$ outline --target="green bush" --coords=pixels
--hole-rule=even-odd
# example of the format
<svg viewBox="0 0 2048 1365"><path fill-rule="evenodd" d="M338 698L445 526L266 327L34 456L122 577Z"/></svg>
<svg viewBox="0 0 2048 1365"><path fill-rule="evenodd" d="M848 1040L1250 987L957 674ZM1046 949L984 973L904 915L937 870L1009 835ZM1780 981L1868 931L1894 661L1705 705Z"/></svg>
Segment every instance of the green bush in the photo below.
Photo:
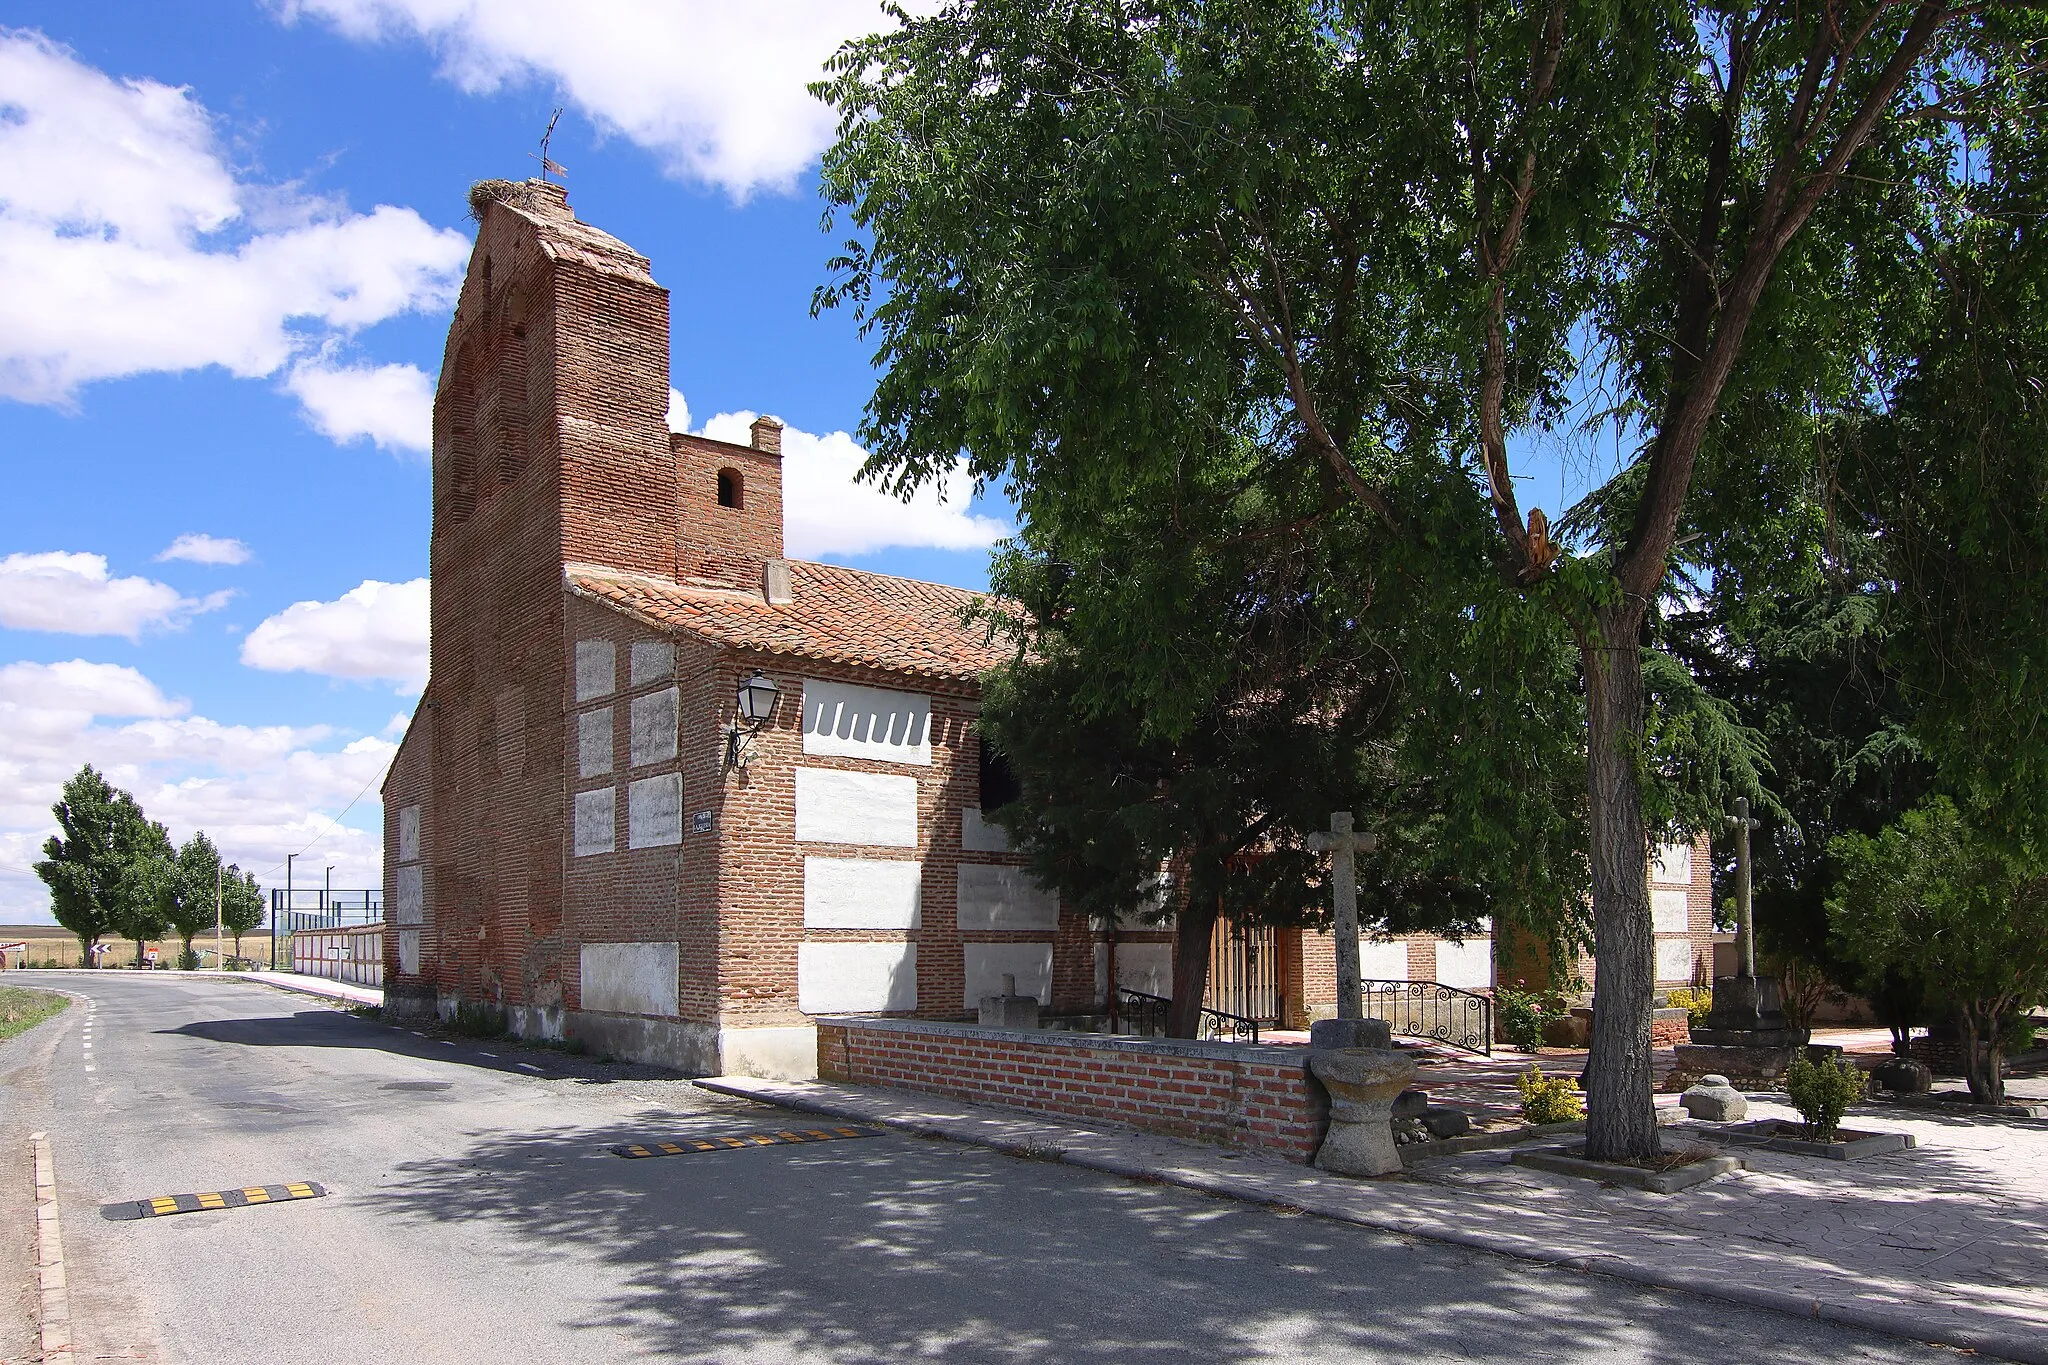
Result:
<svg viewBox="0 0 2048 1365"><path fill-rule="evenodd" d="M1835 1141L1841 1119L1851 1104L1865 1096L1867 1082L1865 1077L1852 1063L1838 1057L1818 1065L1802 1055L1795 1058L1787 1072L1786 1087L1791 1103L1800 1113L1804 1122L1802 1135L1806 1140L1827 1143Z"/></svg>
<svg viewBox="0 0 2048 1365"><path fill-rule="evenodd" d="M1499 1034L1520 1051L1533 1053L1542 1043L1545 1030L1549 1024L1564 1017L1565 1009L1561 1000L1509 987L1499 987L1492 993Z"/></svg>
<svg viewBox="0 0 2048 1365"><path fill-rule="evenodd" d="M1570 1077L1545 1078L1539 1067L1532 1065L1517 1081L1523 1116L1529 1123L1538 1125L1576 1121L1584 1116L1583 1104Z"/></svg>
<svg viewBox="0 0 2048 1365"><path fill-rule="evenodd" d="M1668 1003L1671 1008L1686 1008L1691 1026L1696 1028L1704 1026L1713 1008L1713 997L1710 989L1690 988L1681 988L1668 991Z"/></svg>
<svg viewBox="0 0 2048 1365"><path fill-rule="evenodd" d="M495 1038L503 1036L506 1030L506 1017L503 1010L491 1005L474 1002L460 1002L449 1022L449 1030L460 1036L474 1038Z"/></svg>

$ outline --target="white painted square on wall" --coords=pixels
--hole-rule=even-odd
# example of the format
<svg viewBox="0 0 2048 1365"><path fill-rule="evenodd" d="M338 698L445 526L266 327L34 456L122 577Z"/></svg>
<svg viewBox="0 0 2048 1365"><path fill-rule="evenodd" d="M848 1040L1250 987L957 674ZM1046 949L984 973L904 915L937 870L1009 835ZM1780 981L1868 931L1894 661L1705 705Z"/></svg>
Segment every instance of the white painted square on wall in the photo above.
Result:
<svg viewBox="0 0 2048 1365"><path fill-rule="evenodd" d="M795 837L800 841L900 847L917 846L917 779L911 776L800 767L795 769Z"/></svg>
<svg viewBox="0 0 2048 1365"><path fill-rule="evenodd" d="M1001 993L1003 974L1015 975L1018 994L1036 997L1042 1006L1050 1004L1053 944L1048 943L967 943L962 948L964 973L963 1008L974 1011L983 996Z"/></svg>
<svg viewBox="0 0 2048 1365"><path fill-rule="evenodd" d="M594 790L575 793L573 800L573 828L574 854L579 857L610 853L615 849L616 831L615 788L605 787Z"/></svg>
<svg viewBox="0 0 2048 1365"><path fill-rule="evenodd" d="M665 773L631 782L628 791L628 831L630 848L645 848L680 844L682 840L682 781L680 773Z"/></svg>
<svg viewBox="0 0 2048 1365"><path fill-rule="evenodd" d="M1407 943L1401 940L1379 941L1361 934L1360 950L1361 962L1361 977L1368 980L1407 981L1411 979Z"/></svg>
<svg viewBox="0 0 2048 1365"><path fill-rule="evenodd" d="M575 693L576 701L581 702L608 695L615 690L616 649L610 641L586 640L576 643Z"/></svg>
<svg viewBox="0 0 2048 1365"><path fill-rule="evenodd" d="M1692 845L1685 843L1666 843L1657 848L1652 870L1652 880L1660 883L1689 885L1692 880Z"/></svg>
<svg viewBox="0 0 2048 1365"><path fill-rule="evenodd" d="M608 706L577 714L579 776L586 778L610 773L613 768L613 709Z"/></svg>
<svg viewBox="0 0 2048 1365"><path fill-rule="evenodd" d="M803 751L807 754L859 758L926 766L930 765L930 698L925 695L808 678L802 682Z"/></svg>
<svg viewBox="0 0 2048 1365"><path fill-rule="evenodd" d="M673 1017L679 1013L679 945L673 941L585 944L580 948L580 999L583 1010L602 1012Z"/></svg>
<svg viewBox="0 0 2048 1365"><path fill-rule="evenodd" d="M419 864L398 867L394 874L395 894L394 921L400 925L419 925L423 919L423 870Z"/></svg>
<svg viewBox="0 0 2048 1365"><path fill-rule="evenodd" d="M1689 892L1675 888L1656 888L1651 893L1654 933L1683 933L1689 932Z"/></svg>
<svg viewBox="0 0 2048 1365"><path fill-rule="evenodd" d="M678 689L671 687L631 700L629 708L629 744L631 765L637 766L673 760L677 753L678 707Z"/></svg>
<svg viewBox="0 0 2048 1365"><path fill-rule="evenodd" d="M662 641L636 641L630 647L630 683L635 687L673 677L675 670L676 651L674 643Z"/></svg>
<svg viewBox="0 0 2048 1365"><path fill-rule="evenodd" d="M913 860L806 857L804 861L804 923L807 928L908 930L921 926L921 863Z"/></svg>
<svg viewBox="0 0 2048 1365"><path fill-rule="evenodd" d="M1691 981L1693 967L1692 945L1689 938L1661 938L1656 941L1656 961L1657 981L1661 983L1683 983Z"/></svg>
<svg viewBox="0 0 2048 1365"><path fill-rule="evenodd" d="M418 860L420 856L420 827L421 807L416 804L400 808L398 824L398 862L410 862Z"/></svg>
<svg viewBox="0 0 2048 1365"><path fill-rule="evenodd" d="M1473 938L1461 943L1441 939L1437 945L1437 979L1441 984L1467 990L1476 990L1490 987L1493 983L1492 939L1488 938Z"/></svg>
<svg viewBox="0 0 2048 1365"><path fill-rule="evenodd" d="M962 931L1054 929L1060 908L1057 894L1040 886L1025 868L1004 865L962 864L957 869L956 894L958 926Z"/></svg>
<svg viewBox="0 0 2048 1365"><path fill-rule="evenodd" d="M420 944L421 934L418 929L403 929L398 932L397 943L400 973L407 975L417 975L420 970Z"/></svg>
<svg viewBox="0 0 2048 1365"><path fill-rule="evenodd" d="M1117 983L1122 988L1170 999L1172 991L1172 944L1148 942L1120 942L1116 945ZM1108 944L1096 943L1094 950L1094 976L1096 995L1105 995L1107 984Z"/></svg>
<svg viewBox="0 0 2048 1365"><path fill-rule="evenodd" d="M798 948L799 1009L808 1014L894 1012L914 1010L917 1005L917 945L910 943L828 943L804 942Z"/></svg>
<svg viewBox="0 0 2048 1365"><path fill-rule="evenodd" d="M981 810L975 806L962 809L962 847L965 851L1005 853L1011 851L1007 833L1001 826L985 819Z"/></svg>

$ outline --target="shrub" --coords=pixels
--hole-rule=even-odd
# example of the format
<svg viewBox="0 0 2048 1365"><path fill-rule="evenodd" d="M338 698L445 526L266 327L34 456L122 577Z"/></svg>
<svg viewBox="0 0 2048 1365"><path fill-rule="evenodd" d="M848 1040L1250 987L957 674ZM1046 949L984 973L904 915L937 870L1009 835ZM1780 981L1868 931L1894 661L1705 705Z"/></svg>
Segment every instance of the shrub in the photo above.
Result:
<svg viewBox="0 0 2048 1365"><path fill-rule="evenodd" d="M504 1035L506 1028L506 1017L503 1010L491 1005L467 1001L459 1003L449 1023L450 1031L460 1036L472 1038L496 1038Z"/></svg>
<svg viewBox="0 0 2048 1365"><path fill-rule="evenodd" d="M1501 986L1494 991L1493 998L1500 1035L1522 1052L1534 1052L1542 1043L1545 1029L1552 1022L1563 1017L1565 1013L1562 1001L1530 991Z"/></svg>
<svg viewBox="0 0 2048 1365"><path fill-rule="evenodd" d="M1684 1008L1688 1011L1691 1027L1703 1027L1713 1008L1713 997L1710 989L1690 988L1673 989L1668 994L1668 1003L1671 1007Z"/></svg>
<svg viewBox="0 0 2048 1365"><path fill-rule="evenodd" d="M1529 1122L1536 1125L1576 1121L1584 1116L1583 1104L1569 1077L1546 1078L1538 1067L1532 1065L1517 1081L1523 1116Z"/></svg>
<svg viewBox="0 0 2048 1365"><path fill-rule="evenodd" d="M1792 1062L1786 1076L1786 1088L1792 1104L1800 1113L1804 1122L1802 1136L1810 1141L1829 1143L1835 1141L1841 1119L1851 1104L1865 1096L1867 1079L1853 1064L1840 1057L1816 1064L1804 1056L1797 1056Z"/></svg>

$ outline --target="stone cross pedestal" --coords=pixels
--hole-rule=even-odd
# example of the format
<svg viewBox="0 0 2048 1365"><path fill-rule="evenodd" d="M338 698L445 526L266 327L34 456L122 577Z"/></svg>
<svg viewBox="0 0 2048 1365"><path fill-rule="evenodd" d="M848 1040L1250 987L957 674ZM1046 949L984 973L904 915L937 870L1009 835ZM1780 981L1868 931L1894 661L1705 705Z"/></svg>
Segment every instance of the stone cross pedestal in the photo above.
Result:
<svg viewBox="0 0 2048 1365"><path fill-rule="evenodd" d="M1392 1129L1393 1103L1414 1079L1416 1061L1392 1049L1315 1049L1310 1051L1309 1067L1331 1095L1330 1126L1313 1162L1319 1169L1352 1176L1378 1176L1402 1169Z"/></svg>

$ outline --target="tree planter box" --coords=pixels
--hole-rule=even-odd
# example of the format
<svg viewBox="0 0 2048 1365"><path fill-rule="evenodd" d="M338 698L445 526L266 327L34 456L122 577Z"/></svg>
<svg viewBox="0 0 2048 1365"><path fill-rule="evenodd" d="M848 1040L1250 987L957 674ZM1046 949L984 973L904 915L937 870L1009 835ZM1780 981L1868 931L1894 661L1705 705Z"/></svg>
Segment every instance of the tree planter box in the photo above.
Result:
<svg viewBox="0 0 2048 1365"><path fill-rule="evenodd" d="M1574 1153L1583 1149L1547 1148L1513 1153L1512 1164L1546 1172L1619 1185L1652 1193L1669 1194L1685 1190L1747 1167L1746 1161L1739 1156L1723 1155L1709 1157L1667 1170L1657 1171L1621 1164L1589 1160Z"/></svg>
<svg viewBox="0 0 2048 1365"><path fill-rule="evenodd" d="M1801 1125L1792 1121L1765 1119L1720 1129L1716 1135L1724 1140L1759 1145L1768 1150L1847 1161L1914 1148L1918 1145L1913 1135L1898 1133L1877 1133L1846 1129L1837 1129L1837 1140L1829 1144L1800 1138Z"/></svg>

